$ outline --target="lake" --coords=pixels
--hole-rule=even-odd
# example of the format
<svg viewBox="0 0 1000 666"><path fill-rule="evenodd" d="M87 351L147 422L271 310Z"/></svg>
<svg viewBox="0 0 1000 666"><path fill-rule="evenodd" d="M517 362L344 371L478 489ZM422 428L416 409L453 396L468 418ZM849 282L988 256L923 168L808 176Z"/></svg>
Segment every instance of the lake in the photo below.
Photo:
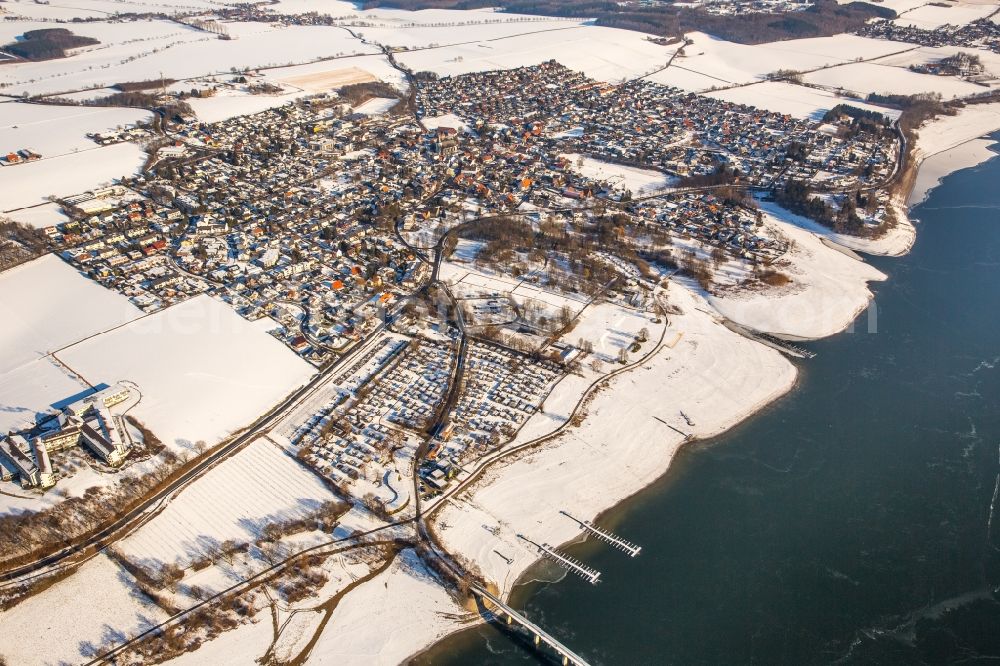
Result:
<svg viewBox="0 0 1000 666"><path fill-rule="evenodd" d="M911 215L919 221L917 243L907 257L869 259L890 278L873 286L878 317L860 316L855 330L807 345L818 357L800 363L800 384L787 396L726 435L684 448L664 478L599 519L597 523L644 547L635 560L594 540L568 547L570 553L603 573L596 587L571 576L554 583L530 583L517 588L510 603L594 664L852 664L973 663L1000 660L1000 515L993 516L1000 480L1000 158L950 176ZM447 639L416 661L425 664L544 664L547 653L503 630L486 624ZM532 573L544 577L552 572L541 565Z"/></svg>

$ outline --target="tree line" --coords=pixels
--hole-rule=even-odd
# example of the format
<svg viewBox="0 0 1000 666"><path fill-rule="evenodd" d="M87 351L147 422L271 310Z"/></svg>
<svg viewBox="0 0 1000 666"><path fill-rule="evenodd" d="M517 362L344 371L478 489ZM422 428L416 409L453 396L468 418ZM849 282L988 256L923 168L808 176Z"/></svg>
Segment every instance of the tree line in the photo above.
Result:
<svg viewBox="0 0 1000 666"><path fill-rule="evenodd" d="M25 60L40 61L66 57L66 50L79 47L100 44L99 40L89 37L74 35L70 30L63 28L50 28L27 31L22 35L23 39L4 46L2 50Z"/></svg>

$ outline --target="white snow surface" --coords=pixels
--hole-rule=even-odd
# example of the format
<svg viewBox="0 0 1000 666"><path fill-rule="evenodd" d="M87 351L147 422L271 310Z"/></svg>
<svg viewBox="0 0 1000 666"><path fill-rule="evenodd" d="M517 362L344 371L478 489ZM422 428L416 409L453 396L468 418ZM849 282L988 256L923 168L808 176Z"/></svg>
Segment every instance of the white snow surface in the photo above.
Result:
<svg viewBox="0 0 1000 666"><path fill-rule="evenodd" d="M265 439L257 439L240 452L216 466L182 491L154 518L119 544L120 552L135 563L154 570L162 563L176 563L183 566L229 539L244 543L257 539L266 524L302 517L335 497L317 476Z"/></svg>
<svg viewBox="0 0 1000 666"><path fill-rule="evenodd" d="M754 291L728 291L707 297L713 307L731 320L760 331L803 338L820 338L835 334L848 327L859 313L867 307L872 298L867 282L886 280L886 275L869 265L822 243L819 235L777 219L774 214L782 209L770 206L766 215L767 224L777 227L790 243L789 252L773 266L791 279L791 284ZM820 228L825 236L833 235L827 230Z"/></svg>
<svg viewBox="0 0 1000 666"><path fill-rule="evenodd" d="M939 6L932 3L926 3L907 12L893 21L898 25L915 27L928 30L933 30L945 25L961 26L987 16L996 11L996 6L991 3L950 3L946 6Z"/></svg>
<svg viewBox="0 0 1000 666"><path fill-rule="evenodd" d="M920 170L909 199L911 205L923 199L927 192L937 184L943 177L956 170L973 166L991 158L994 153L987 147L994 142L978 139L1000 129L1000 103L970 105L960 109L955 116L941 116L921 126L918 130L918 137L915 149L915 157L920 163ZM938 159L927 160L947 152Z"/></svg>
<svg viewBox="0 0 1000 666"><path fill-rule="evenodd" d="M351 591L341 600L309 656L308 664L342 664L346 666L391 666L406 662L408 657L454 630L462 611L412 550L404 550L386 570L367 583Z"/></svg>
<svg viewBox="0 0 1000 666"><path fill-rule="evenodd" d="M429 116L421 119L424 125L429 129L436 129L442 127L452 128L459 131L467 131L469 126L459 117L451 113L437 116Z"/></svg>
<svg viewBox="0 0 1000 666"><path fill-rule="evenodd" d="M85 277L54 255L47 255L0 274L0 321L5 322L0 328L0 374L8 373L50 353L89 336L133 320L142 315L124 296L106 289Z"/></svg>
<svg viewBox="0 0 1000 666"><path fill-rule="evenodd" d="M769 81L705 94L709 97L752 106L805 119L820 120L826 112L838 105L843 104L880 113L894 119L900 115L901 111L868 103L854 98L838 96L828 91L777 81Z"/></svg>
<svg viewBox="0 0 1000 666"><path fill-rule="evenodd" d="M10 663L20 666L40 666L44 664L80 664L88 661L98 654L98 649L116 644L124 638L165 620L168 614L139 592L130 575L115 562L102 554L96 556L67 578L58 582L54 586L0 614L0 651Z"/></svg>
<svg viewBox="0 0 1000 666"><path fill-rule="evenodd" d="M663 474L684 439L666 424L701 437L716 435L789 390L795 382L796 369L779 353L730 331L704 311L708 304L678 284L671 285L666 299L684 312L670 317L664 347L640 366L613 379L608 389L598 392L581 427L569 427L559 439L487 473L471 492L441 510L436 520L449 527L438 531L446 548L476 562L488 579L496 581L505 595L537 557L537 551L516 537L519 532L537 541L558 544L580 537L579 527L559 513L561 509L579 517L591 517L627 498ZM559 402L558 393L564 390L578 396L579 385L561 382L547 401ZM495 549L514 559L511 565L495 554ZM690 427L679 412L683 411L695 425ZM482 526L499 528L497 536ZM548 418L543 414L532 419Z"/></svg>
<svg viewBox="0 0 1000 666"><path fill-rule="evenodd" d="M324 26L285 26L262 23L226 23L227 28L237 39L221 40L209 34L171 22L155 20L136 23L82 23L72 25L74 33L99 39L102 44L86 48L64 59L6 65L0 71L0 81L11 85L4 92L15 95L27 90L33 94L71 92L87 88L112 86L117 83L151 79L162 73L166 78L181 79L230 72L231 68L275 67L349 55L379 52L376 47L363 44L341 28Z"/></svg>
<svg viewBox="0 0 1000 666"><path fill-rule="evenodd" d="M366 101L354 109L355 112L366 115L381 115L387 112L397 104L400 100L393 98L388 98L376 97Z"/></svg>
<svg viewBox="0 0 1000 666"><path fill-rule="evenodd" d="M0 104L0 152L9 152L24 148L30 149L46 158L67 153L98 149L99 145L86 138L87 133L102 132L120 127L129 126L152 118L150 113L134 109L66 106L8 102Z"/></svg>
<svg viewBox="0 0 1000 666"><path fill-rule="evenodd" d="M547 32L541 40L538 35L529 34L496 41L485 42L481 41L434 49L428 49L397 54L397 60L414 71L434 71L441 75L454 75L477 71L512 68L535 65L553 58L570 69L580 71L597 80L616 81L647 74L664 65L677 47L664 47L649 42L643 33L588 25Z"/></svg>
<svg viewBox="0 0 1000 666"><path fill-rule="evenodd" d="M704 33L695 32L685 35L694 42L685 47L683 56L676 58L671 67L649 78L656 81L685 87L671 80L675 66L679 71L690 70L708 79L708 83L699 89L703 90L713 86L760 81L781 69L807 70L833 65L849 63L858 58L868 58L885 55L913 47L908 44L844 34L830 37L790 40L757 45L744 45L726 41ZM840 67L833 67L831 71L837 71Z"/></svg>
<svg viewBox="0 0 1000 666"><path fill-rule="evenodd" d="M241 427L248 425L291 391L307 381L315 370L280 342L238 315L227 304L202 295L73 346L59 356L92 383L103 382L111 384L124 378L136 382L142 393L142 400L131 412L168 445L188 448L199 441L214 444Z"/></svg>
<svg viewBox="0 0 1000 666"><path fill-rule="evenodd" d="M207 123L213 123L223 121L241 115L248 115L285 105L307 94L300 91L295 91L272 95L255 95L225 91L214 96L203 98L191 98L188 102L200 121Z"/></svg>
<svg viewBox="0 0 1000 666"><path fill-rule="evenodd" d="M136 145L129 143L120 143L84 151L7 167L0 168L0 212L17 214L17 209L43 204L48 196L67 196L109 184L116 179L136 173L145 161L145 153Z"/></svg>
<svg viewBox="0 0 1000 666"><path fill-rule="evenodd" d="M821 70L804 75L802 80L811 83L852 92L863 96L869 93L912 94L938 92L945 98L960 97L983 92L984 87L953 77L917 73L901 67L896 67L875 63L851 63L843 66Z"/></svg>
<svg viewBox="0 0 1000 666"><path fill-rule="evenodd" d="M570 168L585 177L597 180L605 180L610 184L622 190L629 190L635 195L654 193L667 187L671 184L671 178L662 172L617 164L589 157L571 153L564 156L570 160Z"/></svg>

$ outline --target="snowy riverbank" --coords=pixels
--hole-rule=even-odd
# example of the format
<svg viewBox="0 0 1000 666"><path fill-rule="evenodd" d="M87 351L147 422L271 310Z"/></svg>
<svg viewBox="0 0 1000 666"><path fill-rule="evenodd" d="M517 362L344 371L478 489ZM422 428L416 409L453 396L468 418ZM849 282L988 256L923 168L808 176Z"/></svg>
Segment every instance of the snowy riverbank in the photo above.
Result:
<svg viewBox="0 0 1000 666"><path fill-rule="evenodd" d="M581 426L568 428L560 438L490 472L475 488L453 501L436 519L444 546L475 563L507 596L537 559L537 552L515 535L521 531L540 543L562 544L580 538L579 528L558 512L564 509L582 519L591 518L622 502L664 474L685 439L670 426L701 439L716 435L754 414L794 387L796 368L778 353L719 326L709 309L713 306L730 318L758 329L805 338L826 337L846 328L869 303L868 282L886 279L878 270L819 241L821 237L862 252L891 255L906 254L915 238L915 228L904 218L898 232L877 241L840 238L776 208L767 208L768 217L793 240L789 271L802 282L799 288L773 294L750 294L738 299L711 298L711 304L677 284L670 286L669 298L684 314L671 316L664 347L639 367L617 377L593 399ZM935 121L921 130L917 148L920 167L911 203L916 203L947 174L981 163L996 153L985 148L993 142L974 138L1000 129L1000 105L986 105ZM432 632L439 635L448 623L455 632L468 625L436 614ZM558 396L559 387L546 404L572 402ZM399 636L397 640L421 644L417 636ZM803 303L819 301L808 309L812 316L802 316Z"/></svg>

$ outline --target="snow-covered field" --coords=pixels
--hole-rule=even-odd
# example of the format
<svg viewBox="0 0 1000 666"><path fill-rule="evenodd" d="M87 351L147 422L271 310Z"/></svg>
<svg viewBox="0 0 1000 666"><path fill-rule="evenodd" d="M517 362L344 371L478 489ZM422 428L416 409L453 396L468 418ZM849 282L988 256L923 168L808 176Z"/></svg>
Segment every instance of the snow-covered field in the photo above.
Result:
<svg viewBox="0 0 1000 666"><path fill-rule="evenodd" d="M401 90L405 89L406 83L402 73L392 67L383 55L364 55L349 58L295 65L264 70L262 74L266 79L275 83L300 88L308 92L319 92L348 83L357 82L346 76L354 69L367 74L376 79L392 84Z"/></svg>
<svg viewBox="0 0 1000 666"><path fill-rule="evenodd" d="M796 117L819 121L827 111L840 104L845 104L858 108L875 111L893 118L900 116L900 111L867 103L855 98L839 96L827 91L778 81L768 81L751 85L706 93L709 97L752 106L780 113L786 113Z"/></svg>
<svg viewBox="0 0 1000 666"><path fill-rule="evenodd" d="M578 338L592 342L594 346L592 356L608 363L616 362L621 349L628 349L637 337L642 329L647 329L651 338L656 337L654 332L661 327L654 323L655 315L624 307L616 303L600 302L592 305L581 313L570 337L574 340Z"/></svg>
<svg viewBox="0 0 1000 666"><path fill-rule="evenodd" d="M442 114L444 115L426 117L422 118L423 124L429 129L436 129L442 127L446 127L462 131L468 129L467 124L460 118L453 114Z"/></svg>
<svg viewBox="0 0 1000 666"><path fill-rule="evenodd" d="M671 178L662 172L646 169L621 165L571 153L566 155L570 162L570 168L588 178L605 181L618 188L631 191L633 195L648 194L661 190L671 184Z"/></svg>
<svg viewBox="0 0 1000 666"><path fill-rule="evenodd" d="M982 49L972 49L947 46L943 47L922 47L902 53L881 58L875 61L879 64L901 67L908 67L912 65L935 63L949 56L962 52L978 56L984 67L986 73L995 78L1000 77L1000 54Z"/></svg>
<svg viewBox="0 0 1000 666"><path fill-rule="evenodd" d="M338 88L347 85L372 81L376 79L374 75L362 68L355 66L319 70L303 74L286 76L280 82L306 92L320 92Z"/></svg>
<svg viewBox="0 0 1000 666"><path fill-rule="evenodd" d="M179 2L163 2L140 0L61 0L57 5L36 3L32 0L8 0L5 7L10 13L19 16L36 17L41 19L64 20L75 18L100 17L118 13L143 13L148 12L183 13L216 9L219 4L210 0L183 0Z"/></svg>
<svg viewBox="0 0 1000 666"><path fill-rule="evenodd" d="M901 67L895 67L874 63L853 63L807 74L802 78L807 82L836 89L841 89L862 95L872 92L898 94L939 93L946 99L984 92L984 87L953 77L939 76L917 73Z"/></svg>
<svg viewBox="0 0 1000 666"><path fill-rule="evenodd" d="M34 228L43 228L60 224L69 220L68 216L62 212L59 204L51 202L20 209L12 213L6 213L5 215L18 222Z"/></svg>
<svg viewBox="0 0 1000 666"><path fill-rule="evenodd" d="M57 583L42 594L35 596L0 614L0 652L9 664L21 666L40 666L44 664L84 664L98 654L99 648L119 643L127 637L166 619L167 613L153 603L137 589L130 575L116 563L104 555L97 555L69 577Z"/></svg>
<svg viewBox="0 0 1000 666"><path fill-rule="evenodd" d="M523 35L497 41L486 42L482 41L435 49L429 49L398 54L396 59L414 71L434 71L441 75L452 75L484 70L505 69L534 65L554 58L562 64L598 80L617 81L646 74L666 64L677 46L665 47L650 43L641 33L588 25L557 30L545 33L543 40L537 35Z"/></svg>
<svg viewBox="0 0 1000 666"><path fill-rule="evenodd" d="M0 168L0 210L4 211L43 203L46 196L71 194L109 182L115 178L134 173L144 160L144 153L136 146L128 143L102 147L85 137L87 133L102 132L148 120L152 114L141 110L46 105L6 102L0 104L0 152L5 153L27 148L43 156L39 161ZM12 216L34 226L47 226L59 221L59 213L50 214L46 206L41 214L34 214L30 208Z"/></svg>
<svg viewBox="0 0 1000 666"><path fill-rule="evenodd" d="M9 213L17 209L44 204L48 196L67 196L108 184L121 177L133 175L144 163L146 155L137 145L130 143L121 143L68 154L18 165L0 168L0 212ZM16 211L12 217L18 218Z"/></svg>
<svg viewBox="0 0 1000 666"><path fill-rule="evenodd" d="M342 29L324 26L282 26L275 24L226 24L238 39L224 40L179 24L161 21L138 23L84 23L72 26L75 34L96 37L102 43L65 59L8 65L0 69L0 81L10 86L4 93L13 94L29 91L33 94L67 92L159 77L161 71L164 77L179 79L230 72L232 68L276 67L347 55L378 52L377 47L365 45Z"/></svg>
<svg viewBox="0 0 1000 666"><path fill-rule="evenodd" d="M0 433L6 433L12 430L20 430L22 426L33 424L39 415L47 412L55 406L70 402L69 398L89 390L89 387L58 362L47 357L29 361L16 368L0 373Z"/></svg>
<svg viewBox="0 0 1000 666"><path fill-rule="evenodd" d="M184 566L230 539L242 544L259 538L262 528L269 523L300 518L336 498L319 478L265 439L258 439L237 454L221 463L187 487L158 515L118 545L119 551L135 563L155 571L160 564L172 562Z"/></svg>
<svg viewBox="0 0 1000 666"><path fill-rule="evenodd" d="M789 252L773 266L791 279L790 285L758 291L728 291L707 298L713 307L731 320L760 331L805 338L818 338L832 335L846 328L869 303L872 297L867 282L884 280L887 276L868 264L829 247L820 241L820 236L781 220L790 216L786 211L780 219L772 213L781 209L772 208L765 218L767 224L777 228L790 243ZM820 227L820 231L829 237L830 231Z"/></svg>
<svg viewBox="0 0 1000 666"><path fill-rule="evenodd" d="M489 471L471 493L443 508L437 518L440 537L448 548L473 561L507 594L523 571L536 560L538 554L515 534L554 544L578 537L579 527L558 512L563 509L576 516L591 517L641 489L663 474L684 439L666 424L687 432L706 437L724 430L790 389L795 380L796 368L777 352L731 332L704 311L708 304L679 285L671 285L666 300L684 310L682 315L671 315L664 347L640 367L614 378L609 388L596 394L582 427L570 427L559 439L522 458ZM547 403L561 390L574 391L579 389L565 382L558 385ZM689 425L679 412L683 411L695 425ZM512 559L510 565L494 551ZM547 418L543 413L532 419Z"/></svg>
<svg viewBox="0 0 1000 666"><path fill-rule="evenodd" d="M543 40L548 32L583 24L582 20L530 17L525 21L512 21L504 14L497 18L492 14L474 14L470 12L451 12L445 21L430 22L417 11L415 19L421 25L401 24L401 20L382 11L365 13L374 16L377 27L359 27L355 30L368 41L406 49L417 49L458 44L471 41L488 42L506 39L517 35L534 34ZM484 23L488 20L499 21L492 23Z"/></svg>
<svg viewBox="0 0 1000 666"><path fill-rule="evenodd" d="M730 42L699 32L686 35L694 43L684 48L684 55L675 59L673 65L664 71L649 78L655 81L689 89L704 90L712 86L759 81L780 69L809 70L821 67L848 63L860 58L868 58L885 55L912 47L912 45L851 35L793 40L751 46ZM690 69L708 80L707 85L701 86L686 74L681 73L678 81L673 80L675 65L679 73Z"/></svg>
<svg viewBox="0 0 1000 666"><path fill-rule="evenodd" d="M895 19L894 23L903 26L912 26L923 29L932 30L945 25L963 25L987 16L991 14L997 9L993 3L949 3L944 6L928 2L909 11Z"/></svg>
<svg viewBox="0 0 1000 666"><path fill-rule="evenodd" d="M377 97L368 100L355 108L355 112L367 115L380 115L386 113L400 101L394 98L385 98Z"/></svg>
<svg viewBox="0 0 1000 666"><path fill-rule="evenodd" d="M200 441L213 444L259 417L283 397L308 380L315 370L279 341L237 315L228 305L206 296L199 296L117 329L74 345L60 354L60 358L93 383L104 382L109 384L125 379L135 382L142 392L142 400L131 412L148 426L165 444L187 448Z"/></svg>
<svg viewBox="0 0 1000 666"><path fill-rule="evenodd" d="M49 353L87 337L135 319L142 314L126 298L91 281L54 255L47 255L0 274L0 351L0 373L7 373Z"/></svg>
<svg viewBox="0 0 1000 666"><path fill-rule="evenodd" d="M0 104L0 154L24 148L30 149L46 158L53 157L67 153L96 149L99 145L86 138L87 133L103 132L149 120L152 116L148 112L134 109L63 106L8 102ZM9 169L5 168L0 171L0 176Z"/></svg>
<svg viewBox="0 0 1000 666"><path fill-rule="evenodd" d="M462 611L427 570L411 549L399 554L390 567L366 584L352 591L342 599L309 656L310 664L329 664L390 666L406 662L409 656L454 630Z"/></svg>
<svg viewBox="0 0 1000 666"><path fill-rule="evenodd" d="M253 114L290 103L308 93L297 91L293 91L285 93L272 95L254 95L241 92L224 90L213 96L202 98L193 98L188 102L200 121L207 123L214 123L229 119L236 116Z"/></svg>

